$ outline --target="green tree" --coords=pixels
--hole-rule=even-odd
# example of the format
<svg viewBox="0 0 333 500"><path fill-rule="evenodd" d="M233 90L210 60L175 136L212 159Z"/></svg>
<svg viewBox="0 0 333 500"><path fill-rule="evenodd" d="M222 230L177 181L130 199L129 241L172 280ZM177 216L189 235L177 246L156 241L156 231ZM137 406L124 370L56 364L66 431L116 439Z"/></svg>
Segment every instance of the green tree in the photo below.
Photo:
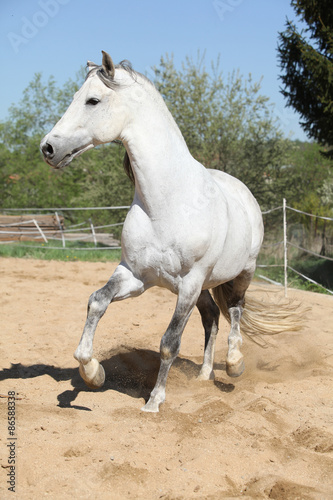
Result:
<svg viewBox="0 0 333 500"><path fill-rule="evenodd" d="M209 73L206 69L204 57L199 55L197 62L187 58L181 69L176 69L172 58L162 57L160 65L154 69L156 86L160 90L182 131L192 154L207 167L221 169L241 179L248 185L264 208L270 208L275 204L280 204L282 197L300 204L311 190L317 197L324 182L330 175L329 162L319 155L317 145L306 146L283 139L273 115L273 110L267 98L260 93L260 82L255 83L250 76L245 80L237 71L224 78L219 68L219 60ZM3 208L69 206L103 206L130 205L133 195L133 187L123 172L122 161L124 150L123 146L113 144L99 147L77 158L70 167L56 172L45 164L39 151L39 141L65 111L84 76L82 69L76 81L69 80L61 89L57 87L52 77L45 83L40 74L36 75L25 91L23 99L11 107L9 119L0 124L0 204ZM105 224L117 221L118 214L107 215L97 212L81 215L74 211L70 216L72 220L92 215L96 224Z"/></svg>
<svg viewBox="0 0 333 500"><path fill-rule="evenodd" d="M53 126L57 122L68 106L74 93L79 87L83 79L83 68L77 73L76 81L70 80L61 88L57 87L53 77L44 82L40 73L35 74L33 79L23 93L23 97L18 104L14 104L9 108L9 119L0 124L0 137L1 141L0 158L0 189L1 199L0 204L2 208L19 208L26 207L37 208L67 205L73 197L78 196L80 183L83 173L80 169L67 169L63 171L55 171L46 165L41 156L39 149L40 140Z"/></svg>
<svg viewBox="0 0 333 500"><path fill-rule="evenodd" d="M88 152L78 158L75 162L83 175L80 181L78 193L73 197L72 202L75 206L97 207L108 206L129 206L133 200L134 192L134 187L127 177L123 168L123 160L125 152L125 148L120 144L113 143L97 147L97 148ZM117 224L125 219L127 209L120 210L85 212L84 217L92 217L95 225L102 225ZM120 237L122 226L116 226L109 230L117 237Z"/></svg>
<svg viewBox="0 0 333 500"><path fill-rule="evenodd" d="M318 194L320 195L321 201L324 206L327 207L328 211L328 215L329 213L333 215L333 175L329 178L325 179L322 185L318 190Z"/></svg>
<svg viewBox="0 0 333 500"><path fill-rule="evenodd" d="M278 54L282 73L281 77L284 87L281 91L287 101L287 105L294 108L301 116L301 125L309 137L328 147L322 151L329 157L333 159L333 24L333 10L331 0L292 0L291 3L300 21L307 24L307 28L300 30L294 23L287 19L285 31L279 34Z"/></svg>
<svg viewBox="0 0 333 500"><path fill-rule="evenodd" d="M35 74L33 79L23 93L23 97L18 104L12 105L9 110L9 119L0 124L0 208L39 208L52 207L129 205L133 197L133 187L128 180L122 168L122 161L125 149L121 146L115 144L97 148L76 159L71 167L59 171L51 168L43 160L39 150L40 140L54 125L65 112L71 101L74 93L78 90L85 78L85 69L81 68L74 81L70 79L60 89L51 76L45 83L40 73ZM96 225L114 224L125 217L126 209L121 212L63 212L70 222L80 222L91 217ZM116 235L120 236L120 228L116 227L112 232Z"/></svg>
<svg viewBox="0 0 333 500"><path fill-rule="evenodd" d="M76 75L76 80L69 79L61 89L57 87L54 79L51 75L45 84L43 81L41 73L36 73L27 87L23 92L23 96L19 103L11 105L9 109L9 119L4 122L0 130L2 142L11 150L19 150L22 152L30 148L32 143L34 144L53 127L65 111L70 103L74 93L79 89L84 79L84 68L81 68ZM39 155L39 148L35 148L35 152Z"/></svg>
<svg viewBox="0 0 333 500"><path fill-rule="evenodd" d="M290 141L284 171L289 180L286 189L284 197L287 199L289 204L292 204L301 208L306 197L311 194L312 199L317 198L319 204L319 192L326 180L332 176L332 165L331 161L320 154L320 146L316 143L303 143L299 141Z"/></svg>

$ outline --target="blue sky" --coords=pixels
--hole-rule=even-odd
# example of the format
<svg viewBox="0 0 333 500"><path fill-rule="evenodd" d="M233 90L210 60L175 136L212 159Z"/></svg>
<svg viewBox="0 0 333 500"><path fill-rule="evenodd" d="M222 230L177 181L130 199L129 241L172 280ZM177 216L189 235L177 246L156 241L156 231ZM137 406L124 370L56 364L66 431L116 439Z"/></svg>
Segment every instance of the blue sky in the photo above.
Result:
<svg viewBox="0 0 333 500"><path fill-rule="evenodd" d="M198 50L206 52L207 67L220 56L220 65L225 75L237 68L246 77L250 72L256 82L263 76L262 91L275 105L275 111L285 135L293 134L291 138L307 140L299 124L299 117L287 108L280 92L279 70L276 50L279 31L283 31L286 18L295 19L289 0L117 0L2 0L0 7L0 27L1 39L0 50L2 66L2 98L0 102L0 120L7 119L9 106L22 98L22 93L37 72L42 72L45 81L52 74L60 86L70 78L74 78L77 70L89 60L100 63L102 49L109 52L115 63L128 58L136 70L146 74L152 66L158 64L162 55L173 54L176 66L180 66L187 55L196 58Z"/></svg>

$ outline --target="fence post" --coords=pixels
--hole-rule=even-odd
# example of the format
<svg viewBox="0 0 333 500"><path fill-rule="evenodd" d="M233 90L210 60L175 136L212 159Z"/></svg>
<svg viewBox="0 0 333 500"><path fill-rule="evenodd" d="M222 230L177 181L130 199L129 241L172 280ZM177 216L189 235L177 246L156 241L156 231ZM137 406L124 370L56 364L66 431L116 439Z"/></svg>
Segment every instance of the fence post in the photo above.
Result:
<svg viewBox="0 0 333 500"><path fill-rule="evenodd" d="M94 227L91 219L89 219L91 229L94 243L95 247L97 246L97 241Z"/></svg>
<svg viewBox="0 0 333 500"><path fill-rule="evenodd" d="M61 224L60 219L57 212L55 212L56 217L60 232L61 233L62 243L63 248L65 248L65 239L62 228Z"/></svg>
<svg viewBox="0 0 333 500"><path fill-rule="evenodd" d="M33 221L40 234L45 242L46 243L48 243L48 241L42 230L35 219L33 219Z"/></svg>
<svg viewBox="0 0 333 500"><path fill-rule="evenodd" d="M287 199L283 198L283 233L284 253L284 294L286 298L287 296L287 269L288 265L287 254L287 228L286 207L286 200Z"/></svg>

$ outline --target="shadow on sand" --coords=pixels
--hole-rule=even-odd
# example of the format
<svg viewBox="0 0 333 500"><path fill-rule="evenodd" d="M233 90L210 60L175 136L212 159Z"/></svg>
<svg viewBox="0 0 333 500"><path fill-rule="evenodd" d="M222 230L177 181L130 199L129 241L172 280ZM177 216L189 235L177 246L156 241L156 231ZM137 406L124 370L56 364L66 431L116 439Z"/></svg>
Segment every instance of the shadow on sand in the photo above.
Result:
<svg viewBox="0 0 333 500"><path fill-rule="evenodd" d="M122 393L134 398L142 398L147 401L156 381L159 365L160 354L152 350L136 349L122 346L118 351L111 351L102 357L101 363L105 370L106 378L104 386L98 391L105 392L110 390ZM70 381L73 389L64 391L57 396L59 408L72 408L85 411L92 411L89 408L72 404L80 392L87 392L92 391L84 383L79 374L78 368L62 368L44 364L25 365L17 363L0 371L0 381L12 379L28 379L48 375L58 382L65 381ZM200 365L186 358L177 357L172 366L178 371L179 376L189 379L196 378L200 370ZM218 381L214 381L215 386L222 392L231 392L235 389L233 384L228 384ZM215 364L215 369L224 370L225 364Z"/></svg>

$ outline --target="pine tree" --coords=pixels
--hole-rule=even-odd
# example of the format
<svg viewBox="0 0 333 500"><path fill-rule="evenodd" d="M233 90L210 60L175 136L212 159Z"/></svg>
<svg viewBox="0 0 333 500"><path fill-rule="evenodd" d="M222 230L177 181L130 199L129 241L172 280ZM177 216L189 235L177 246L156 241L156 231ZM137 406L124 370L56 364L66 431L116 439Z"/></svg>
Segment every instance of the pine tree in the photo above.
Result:
<svg viewBox="0 0 333 500"><path fill-rule="evenodd" d="M285 86L281 91L287 101L287 106L292 107L301 115L301 126L309 137L319 142L324 148L323 153L333 159L333 7L332 0L292 0L291 5L300 21L307 24L306 29L299 30L294 23L287 19L285 31L279 34L278 50L280 66L284 73L280 77Z"/></svg>

